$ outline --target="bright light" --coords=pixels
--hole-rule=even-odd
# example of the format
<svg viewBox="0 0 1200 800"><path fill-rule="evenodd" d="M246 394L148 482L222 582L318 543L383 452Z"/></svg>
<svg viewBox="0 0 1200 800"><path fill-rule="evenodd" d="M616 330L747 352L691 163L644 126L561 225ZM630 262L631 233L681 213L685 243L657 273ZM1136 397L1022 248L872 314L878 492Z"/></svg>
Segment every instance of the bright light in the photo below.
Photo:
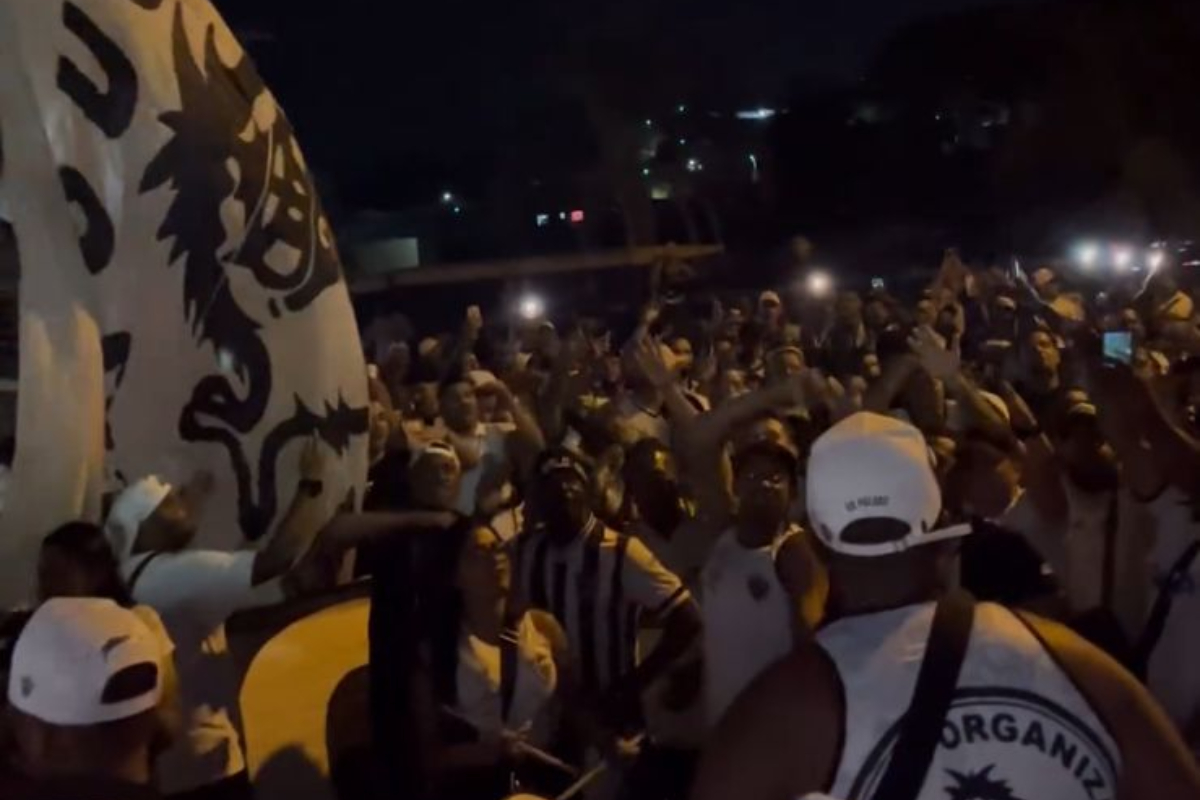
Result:
<svg viewBox="0 0 1200 800"><path fill-rule="evenodd" d="M1126 247L1116 247L1113 252L1113 261L1115 268L1119 271L1127 271L1132 265L1134 257L1133 249Z"/></svg>
<svg viewBox="0 0 1200 800"><path fill-rule="evenodd" d="M681 104L677 106L677 113L681 114L685 114L687 112L687 108L686 104Z"/></svg>
<svg viewBox="0 0 1200 800"><path fill-rule="evenodd" d="M1165 260L1165 253L1161 250L1153 250L1148 254L1147 261L1147 265L1152 271L1157 270L1162 266Z"/></svg>
<svg viewBox="0 0 1200 800"><path fill-rule="evenodd" d="M677 143L681 146L686 146L687 142L688 141L684 138L679 138Z"/></svg>
<svg viewBox="0 0 1200 800"><path fill-rule="evenodd" d="M645 127L650 128L654 127L653 126L653 120L647 118L644 122Z"/></svg>
<svg viewBox="0 0 1200 800"><path fill-rule="evenodd" d="M549 222L549 214L536 214L536 223L538 227L545 227Z"/></svg>
<svg viewBox="0 0 1200 800"><path fill-rule="evenodd" d="M686 163L686 169L690 172L697 172L703 170L703 164L695 158L689 158Z"/></svg>
<svg viewBox="0 0 1200 800"><path fill-rule="evenodd" d="M454 206L452 210L453 214L458 215L462 214L462 208L459 206Z"/></svg>
<svg viewBox="0 0 1200 800"><path fill-rule="evenodd" d="M567 216L566 212L560 212L558 216L560 221L565 221L567 220Z"/></svg>
<svg viewBox="0 0 1200 800"><path fill-rule="evenodd" d="M809 273L806 282L807 292L814 297L824 297L829 295L833 287L833 280L830 274L822 270L815 270Z"/></svg>
<svg viewBox="0 0 1200 800"><path fill-rule="evenodd" d="M763 121L768 120L776 116L776 109L761 107L754 109L744 110L736 112L736 116L739 120L756 121Z"/></svg>
<svg viewBox="0 0 1200 800"><path fill-rule="evenodd" d="M1080 266L1090 269L1096 265L1100 254L1100 249L1095 243L1085 243L1080 245L1077 249L1076 257Z"/></svg>
<svg viewBox="0 0 1200 800"><path fill-rule="evenodd" d="M441 198L441 202L444 204L451 204L454 200L454 196L452 192L447 191L442 193Z"/></svg>
<svg viewBox="0 0 1200 800"><path fill-rule="evenodd" d="M582 210L573 210L570 214L570 221L574 224L578 224L584 222L585 218L585 212Z"/></svg>
<svg viewBox="0 0 1200 800"><path fill-rule="evenodd" d="M646 167L644 168L643 168L641 172L644 178L645 177L649 177L651 173L651 172L650 168Z"/></svg>
<svg viewBox="0 0 1200 800"><path fill-rule="evenodd" d="M518 311L521 318L530 321L538 320L544 316L545 310L545 304L542 298L536 295L529 294L525 296L521 299L518 307Z"/></svg>

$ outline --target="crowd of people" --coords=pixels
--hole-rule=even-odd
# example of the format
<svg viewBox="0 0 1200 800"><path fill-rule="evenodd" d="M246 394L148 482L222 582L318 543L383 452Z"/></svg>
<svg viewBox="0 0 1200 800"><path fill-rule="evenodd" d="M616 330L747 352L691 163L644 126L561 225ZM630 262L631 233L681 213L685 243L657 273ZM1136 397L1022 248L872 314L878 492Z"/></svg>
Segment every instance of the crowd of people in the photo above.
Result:
<svg viewBox="0 0 1200 800"><path fill-rule="evenodd" d="M149 475L121 490L102 526L73 522L45 536L38 569L39 605L4 621L7 703L0 797L85 800L253 797L239 738L236 679L223 628L234 612L328 590L351 574L370 583L369 678L370 753L333 766L332 781L343 797L497 800L513 795L670 800L779 800L824 795L842 800L1200 799L1200 318L1182 265L1111 276L1102 290L1063 271L969 267L951 252L920 296L902 299L881 288L802 297L767 289L755 299L707 294L688 270L669 265L631 332L594 318L487 321L470 307L457 330L412 341L370 341L370 483L362 509L319 522L325 465L319 442L306 446L290 505L265 547L228 554L192 547L213 475L176 487Z"/></svg>

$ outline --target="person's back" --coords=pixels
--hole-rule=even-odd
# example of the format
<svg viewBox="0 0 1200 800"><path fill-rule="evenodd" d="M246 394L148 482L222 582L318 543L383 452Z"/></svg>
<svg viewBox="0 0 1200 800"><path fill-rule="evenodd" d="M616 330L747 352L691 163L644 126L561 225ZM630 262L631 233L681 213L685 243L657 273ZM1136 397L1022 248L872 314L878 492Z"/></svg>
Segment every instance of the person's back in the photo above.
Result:
<svg viewBox="0 0 1200 800"><path fill-rule="evenodd" d="M707 753L693 796L694 800L773 800L821 791L852 800L1027 800L1139 800L1193 800L1200 795L1200 772L1169 721L1137 681L1103 653L1062 626L986 604L975 606L965 655L928 764L919 762L925 753L908 740L906 769L916 771L916 794L880 791L930 649L935 606L943 600L957 559L952 540L969 533L969 526L938 528L942 498L923 437L914 427L872 414L857 414L838 424L813 445L807 482L810 519L830 571L831 605L841 616L820 633L816 644L802 646L756 681L727 715ZM953 648L947 645L936 657L945 664Z"/></svg>
<svg viewBox="0 0 1200 800"><path fill-rule="evenodd" d="M997 604L977 605L969 645L960 673L956 693L920 798L971 797L1059 798L1087 800L1115 797L1121 769L1120 751L1102 721L1025 621ZM844 741L830 794L843 797L870 797L887 768L901 720L911 700L931 629L936 604L926 603L841 620L820 632L817 641L833 662L845 701Z"/></svg>

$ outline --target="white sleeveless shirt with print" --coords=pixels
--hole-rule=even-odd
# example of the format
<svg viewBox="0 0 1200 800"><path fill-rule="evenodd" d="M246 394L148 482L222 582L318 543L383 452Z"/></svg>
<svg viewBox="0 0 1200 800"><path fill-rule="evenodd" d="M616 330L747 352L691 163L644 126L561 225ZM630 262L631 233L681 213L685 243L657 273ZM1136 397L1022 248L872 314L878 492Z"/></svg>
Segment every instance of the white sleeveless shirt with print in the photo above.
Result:
<svg viewBox="0 0 1200 800"><path fill-rule="evenodd" d="M701 606L704 626L705 688L706 718L710 726L715 725L744 689L763 671L790 651L794 643L793 618L796 613L776 569L776 557L787 540L801 533L797 526L780 533L768 546L748 549L737 540L735 531L729 531L716 543L703 570Z"/></svg>
<svg viewBox="0 0 1200 800"><path fill-rule="evenodd" d="M1119 752L1107 730L1083 696L1030 629L1010 611L994 604L980 604L952 706L919 800L1114 800L1121 768ZM895 743L899 723L911 699L932 625L935 604L926 604L840 620L818 633L818 641L834 662L842 683L845 711L843 747L830 795L846 800L870 800L885 772Z"/></svg>

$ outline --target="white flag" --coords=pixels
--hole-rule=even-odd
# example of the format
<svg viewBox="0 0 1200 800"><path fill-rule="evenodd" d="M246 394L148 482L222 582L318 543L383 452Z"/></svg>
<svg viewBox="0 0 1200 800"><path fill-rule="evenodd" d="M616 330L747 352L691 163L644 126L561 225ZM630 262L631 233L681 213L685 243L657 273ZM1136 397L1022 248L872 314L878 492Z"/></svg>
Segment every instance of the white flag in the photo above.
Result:
<svg viewBox="0 0 1200 800"><path fill-rule="evenodd" d="M304 438L316 434L328 445L330 468L324 484L329 510L363 489L366 470L367 393L363 355L335 243L291 126L238 43L208 0L0 0L0 127L4 156L0 188L17 235L21 266L21 345L16 464L0 533L3 592L27 586L37 540L56 524L75 517L97 517L104 483L133 481L150 472L180 483L202 468L217 476L217 491L202 520L201 545L229 549L270 533L295 492L298 455Z"/></svg>

